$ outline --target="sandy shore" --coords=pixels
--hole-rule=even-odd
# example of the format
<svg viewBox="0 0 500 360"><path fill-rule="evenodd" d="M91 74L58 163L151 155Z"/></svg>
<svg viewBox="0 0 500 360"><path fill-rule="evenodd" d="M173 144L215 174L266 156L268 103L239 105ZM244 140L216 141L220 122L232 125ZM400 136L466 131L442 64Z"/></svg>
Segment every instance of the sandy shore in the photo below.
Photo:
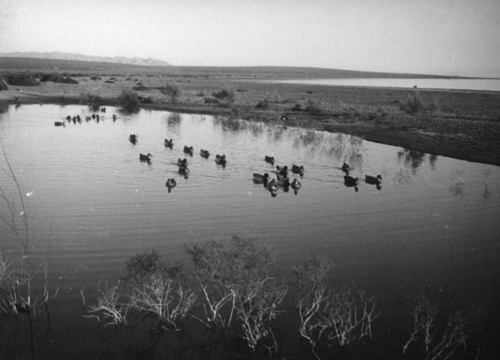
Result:
<svg viewBox="0 0 500 360"><path fill-rule="evenodd" d="M0 91L0 102L25 104L34 103L84 103L86 94L99 95L103 105L119 105L118 97L122 90L135 88L137 94L153 101L149 104L142 104L140 107L190 113L221 114L255 121L278 122L281 115L287 115L287 126L298 126L333 132L340 132L359 136L368 140L402 147L423 152L490 164L500 165L500 93L471 91L451 91L348 87L272 83L246 78L233 78L222 75L200 76L130 75L118 75L114 74L93 81L90 76L73 77L79 84L65 84L46 82L34 87L11 86L9 90ZM234 103L223 105L211 101L213 92L224 88L231 90L234 94ZM182 91L175 104L157 89L167 83L175 83ZM402 108L410 97L417 97L423 106L417 113L409 113Z"/></svg>

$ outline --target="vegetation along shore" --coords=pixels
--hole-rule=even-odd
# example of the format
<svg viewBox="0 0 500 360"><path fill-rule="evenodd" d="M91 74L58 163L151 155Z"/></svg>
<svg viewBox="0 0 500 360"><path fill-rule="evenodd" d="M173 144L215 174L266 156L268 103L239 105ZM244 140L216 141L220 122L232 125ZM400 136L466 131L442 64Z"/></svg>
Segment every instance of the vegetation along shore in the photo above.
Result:
<svg viewBox="0 0 500 360"><path fill-rule="evenodd" d="M39 103L109 105L127 107L132 111L141 108L188 113L198 113L230 116L255 121L283 123L280 119L285 116L285 125L356 135L371 141L408 148L412 150L477 162L500 165L500 93L484 91L409 89L312 85L281 83L275 81L297 79L387 77L419 77L406 74L381 74L324 69L273 67L216 67L138 66L122 64L15 58L0 58L0 77L9 89L0 91L0 110L10 103L25 104Z"/></svg>

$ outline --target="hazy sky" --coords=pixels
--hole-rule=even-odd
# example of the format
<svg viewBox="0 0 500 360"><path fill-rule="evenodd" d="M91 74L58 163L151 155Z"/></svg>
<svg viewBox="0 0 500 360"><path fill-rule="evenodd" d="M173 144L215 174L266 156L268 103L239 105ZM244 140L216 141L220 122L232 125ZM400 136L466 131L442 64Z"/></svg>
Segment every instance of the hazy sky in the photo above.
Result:
<svg viewBox="0 0 500 360"><path fill-rule="evenodd" d="M500 77L500 0L214 0L0 0L0 52L33 51L43 52L60 51L102 56L128 56L151 57L167 61L175 65L238 66L268 65L303 66L375 71L423 73Z"/></svg>

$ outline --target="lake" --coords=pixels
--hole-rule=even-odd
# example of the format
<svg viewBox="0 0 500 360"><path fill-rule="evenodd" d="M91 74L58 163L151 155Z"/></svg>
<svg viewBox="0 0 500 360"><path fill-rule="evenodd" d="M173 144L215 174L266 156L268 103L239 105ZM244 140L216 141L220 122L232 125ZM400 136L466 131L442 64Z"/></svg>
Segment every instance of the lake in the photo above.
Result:
<svg viewBox="0 0 500 360"><path fill-rule="evenodd" d="M368 87L383 87L406 88L414 88L415 86L420 89L439 89L462 90L487 91L500 91L500 79L444 79L422 78L348 78L344 79L320 79L300 80L278 81L284 83L292 83L318 85Z"/></svg>
<svg viewBox="0 0 500 360"><path fill-rule="evenodd" d="M401 354L401 348L411 329L409 299L422 293L438 303L443 312L462 311L469 320L470 337L467 349L474 355L479 345L485 354L498 354L500 282L498 267L500 260L500 167L463 161L366 141L353 136L217 117L142 110L135 114L127 114L111 107L97 119L84 120L93 113L87 106L24 105L9 107L0 117L0 137L12 169L22 188L31 235L28 248L31 260L46 263L49 292L58 294L51 306L49 325L44 314L37 319L37 345L43 358L90 359L111 356L107 351L112 343L121 344L114 330L88 317L84 306L95 302L95 285L100 281L117 281L123 274L125 261L138 252L155 249L169 262L188 261L183 246L188 243L229 237L234 234L258 239L278 255L273 269L290 278L292 266L315 254L325 255L334 266L327 280L331 286L354 284L376 298L379 316L375 323L373 344L364 342L365 355L372 358ZM266 155L274 156L278 165L304 165L305 176L292 175L303 183L298 193L279 191L275 198L263 186L252 183L252 172L272 174L274 167L264 161ZM29 351L29 328L26 322L19 324L6 315L0 329L0 358L10 358ZM19 244L8 227L9 211L2 201L0 252L4 259L17 259L21 254ZM364 179L365 175L382 175L383 181L380 189L360 181L357 191L345 185L341 166L345 161L352 167L351 175ZM5 156L1 153L0 187L15 200L16 188L9 174ZM183 146L194 146L194 157L187 156L190 172L187 179L177 173L176 159L185 157ZM283 355L293 359L295 338L283 344ZM226 154L227 167L216 165L215 154ZM177 186L169 193L165 185L167 178L176 178ZM139 162L139 153L153 155L151 163ZM81 117L81 123L65 121L67 115ZM173 138L173 150L164 146L164 138ZM286 314L293 314L293 299L288 299ZM210 159L200 157L200 149L210 150ZM42 290L44 282L40 280L34 286L33 292ZM135 146L129 140L129 134L139 134ZM55 121L64 122L66 126L55 126Z"/></svg>

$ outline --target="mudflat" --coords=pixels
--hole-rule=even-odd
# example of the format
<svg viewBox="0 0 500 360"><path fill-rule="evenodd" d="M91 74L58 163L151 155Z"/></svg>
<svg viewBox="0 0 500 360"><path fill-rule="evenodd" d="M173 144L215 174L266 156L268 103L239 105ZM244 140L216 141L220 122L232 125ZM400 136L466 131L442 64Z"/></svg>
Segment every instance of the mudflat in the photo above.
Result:
<svg viewBox="0 0 500 360"><path fill-rule="evenodd" d="M236 117L252 121L275 122L280 124L355 135L368 140L407 148L412 150L477 162L500 165L500 92L481 91L439 90L334 86L278 83L275 80L335 77L363 77L363 73L316 69L280 68L140 67L118 65L92 65L73 62L60 63L56 66L49 62L23 62L13 63L11 59L8 64L0 62L2 74L28 71L38 78L47 73L58 73L76 80L77 84L69 84L50 81L41 82L36 86L23 86L9 85L9 89L0 91L0 102L4 104L12 103L23 104L33 103L86 104L91 99L98 99L101 105L120 105L120 95L125 89L135 92L141 101L139 106L143 108L160 109L177 112L210 114ZM175 98L162 91L168 85L178 88L179 94ZM230 96L222 99L217 95L224 88Z"/></svg>

